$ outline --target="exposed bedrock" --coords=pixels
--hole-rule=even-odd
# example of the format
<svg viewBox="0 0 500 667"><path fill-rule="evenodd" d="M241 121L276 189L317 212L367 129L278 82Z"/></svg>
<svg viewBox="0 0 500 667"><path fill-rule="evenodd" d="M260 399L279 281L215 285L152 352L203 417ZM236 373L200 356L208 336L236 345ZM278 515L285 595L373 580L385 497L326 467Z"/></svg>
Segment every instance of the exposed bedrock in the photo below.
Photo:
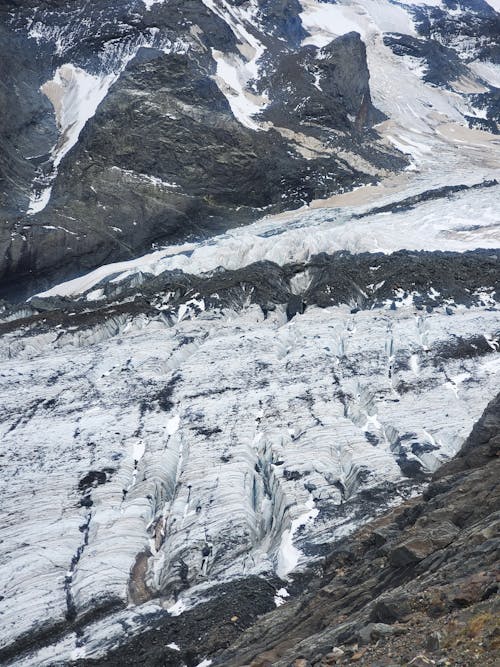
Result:
<svg viewBox="0 0 500 667"><path fill-rule="evenodd" d="M300 5L296 2L264 2L254 23L244 19L245 32L198 0L188 2L155 3L148 12L141 0L126 8L104 1L93 7L89 18L80 4L58 3L56 13L44 5L35 8L15 6L6 24L13 30L11 40L24 44L26 65L17 70L22 78L25 67L35 70L26 95L37 107L38 118L28 119L26 110L6 128L12 141L23 135L20 141L36 147L31 134L35 133L45 165L30 162L24 152L5 151L25 175L17 181L23 189L2 230L0 240L0 273L5 289L18 289L21 283L40 285L76 275L105 262L136 256L158 242L209 236L218 231L252 220L266 212L284 210L376 179L378 174L405 167L408 162L394 149L381 143L370 127L382 117L371 102L365 47L357 32L343 35L322 49L321 58L316 47L298 48L298 40L305 34L299 20ZM55 121L48 98L39 90L42 83L62 76L58 67L70 62L73 74L92 87L92 95L104 96L95 114L86 121L74 146L64 156L65 133L73 131L58 114L60 138L54 137ZM246 104L266 112L242 119L234 104L234 81L225 81L222 74L233 67L235 77L256 48L264 53L254 66L256 81L246 81ZM9 104L21 104L21 95L5 91ZM26 215L28 199L39 196L31 215ZM4 179L6 202L13 198L9 179ZM45 87L58 113L58 94ZM304 98L308 102L297 112L297 103ZM88 25L101 25L97 34ZM44 208L39 202L45 196L48 202Z"/></svg>
<svg viewBox="0 0 500 667"><path fill-rule="evenodd" d="M28 304L6 305L0 319L0 331L16 329L20 319L26 318L30 326L37 324L46 329L59 324L66 325L80 323L84 326L102 321L108 315L145 312L160 312L176 321L179 307L198 309L202 299L203 307L240 309L246 305L254 304L260 306L265 317L281 304L287 304L289 318L311 306L349 305L353 311L384 305L393 309L409 300L418 311L429 313L435 308L444 308L448 314L459 313L458 307L494 303L499 292L500 264L498 251L480 250L462 253L401 251L391 254L338 252L332 255L320 254L303 264L297 263L280 266L268 261L258 262L236 270L221 270L198 276L178 271L166 271L156 276L138 273L118 281L112 275L93 286L77 298L61 297L33 297Z"/></svg>
<svg viewBox="0 0 500 667"><path fill-rule="evenodd" d="M298 131L309 131L320 137L325 134L325 129L336 129L351 133L353 128L361 132L384 119L383 115L373 107L369 86L369 72L366 60L366 48L358 33L350 32L334 40L320 50L313 46L307 46L283 56L277 64L269 63L269 74L264 64L264 73L259 82L260 90L270 90L271 102L263 114L263 118L271 120L278 127L289 127Z"/></svg>
<svg viewBox="0 0 500 667"><path fill-rule="evenodd" d="M499 38L500 18L498 12L488 3L484 0L444 0L442 6L413 6L411 11L415 18L419 34L425 38L435 40L447 47L453 48L462 54L464 62L468 62L476 58L499 63L500 57L500 49Z"/></svg>
<svg viewBox="0 0 500 667"><path fill-rule="evenodd" d="M437 85L447 85L468 74L468 70L461 60L457 52L451 48L444 46L439 42L431 39L418 39L409 35L389 34L384 37L384 44L390 47L397 56L410 56L414 58L422 59L426 67L424 75L424 80Z"/></svg>
<svg viewBox="0 0 500 667"><path fill-rule="evenodd" d="M49 158L50 151L57 138L57 130L52 107L49 101L38 88L47 80L48 68L44 67L50 56L40 48L39 60L35 59L29 39L24 35L10 31L7 27L5 7L0 9L0 78L2 82L0 89L0 208L2 256L6 250L15 258L19 255L22 239L10 241L11 226L5 233L5 220L12 221L28 208L31 186L37 172ZM3 260L9 263L9 257Z"/></svg>

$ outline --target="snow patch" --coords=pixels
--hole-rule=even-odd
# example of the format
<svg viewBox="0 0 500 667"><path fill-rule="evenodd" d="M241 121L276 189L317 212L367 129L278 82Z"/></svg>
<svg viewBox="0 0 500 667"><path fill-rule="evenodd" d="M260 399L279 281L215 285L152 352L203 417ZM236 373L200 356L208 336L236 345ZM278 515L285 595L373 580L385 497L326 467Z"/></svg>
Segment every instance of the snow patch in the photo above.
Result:
<svg viewBox="0 0 500 667"><path fill-rule="evenodd" d="M51 185L42 189L35 189L31 192L27 213L27 215L33 215L43 210L47 205L50 199L52 189Z"/></svg>
<svg viewBox="0 0 500 667"><path fill-rule="evenodd" d="M170 436L174 434L179 430L180 424L180 415L176 415L170 419L167 423L166 430L168 435Z"/></svg>
<svg viewBox="0 0 500 667"><path fill-rule="evenodd" d="M274 600L276 607L282 606L282 605L286 603L286 599L290 596L286 588L283 587L278 590L275 595Z"/></svg>
<svg viewBox="0 0 500 667"><path fill-rule="evenodd" d="M56 170L64 157L77 142L80 134L87 121L95 115L97 108L107 94L111 85L117 78L115 74L101 75L92 75L68 62L56 70L54 78L41 86L41 90L49 99L53 105L60 136L58 141L51 151L53 169ZM28 211L28 215L32 215L44 209L50 200L51 185L42 191L34 192L31 197Z"/></svg>
<svg viewBox="0 0 500 667"><path fill-rule="evenodd" d="M93 75L80 68L68 63L58 68L53 79L42 85L41 90L49 98L53 105L60 134L60 139L52 151L54 168L58 166L65 155L76 144L81 131L89 119L94 116L97 108L108 92L109 88L116 78L115 74L101 75Z"/></svg>
<svg viewBox="0 0 500 667"><path fill-rule="evenodd" d="M228 24L239 43L240 55L232 53L225 53L212 48L212 55L217 65L215 80L219 88L226 98L235 117L242 125L254 130L262 129L252 118L266 107L269 101L266 95L259 96L249 90L248 84L258 77L259 71L258 63L265 50L263 45L244 25L254 19L252 7L245 9L231 6L224 0L217 3L213 0L202 0L204 5Z"/></svg>
<svg viewBox="0 0 500 667"><path fill-rule="evenodd" d="M259 104L257 96L252 94L246 89L246 85L253 76L254 70L241 58L233 54L226 54L212 48L212 55L217 64L216 79L219 88L228 101L234 116L242 125L254 130L260 130L259 125L251 118L263 110L267 104L268 100L264 98Z"/></svg>
<svg viewBox="0 0 500 667"><path fill-rule="evenodd" d="M148 11L156 4L164 4L165 2L165 0L143 0L143 2L145 6Z"/></svg>
<svg viewBox="0 0 500 667"><path fill-rule="evenodd" d="M164 181L158 177L131 170L124 169L116 166L114 166L110 169L117 171L134 180L144 181L151 183L154 187L176 188L180 188L180 186L174 182Z"/></svg>
<svg viewBox="0 0 500 667"><path fill-rule="evenodd" d="M188 605L181 599L179 599L175 604L167 609L167 611L170 615L175 617L180 615L185 611L188 609Z"/></svg>
<svg viewBox="0 0 500 667"><path fill-rule="evenodd" d="M174 642L167 644L167 647L171 649L176 651L180 651L181 650L179 646Z"/></svg>
<svg viewBox="0 0 500 667"><path fill-rule="evenodd" d="M303 10L300 16L303 26L309 33L303 44L311 44L321 48L330 42L335 38L352 31L359 33L364 41L368 41L373 34L380 33L394 33L405 34L413 36L417 34L413 19L407 10L401 6L377 0L362 0L358 2L339 2L330 4L314 0L300 0Z"/></svg>
<svg viewBox="0 0 500 667"><path fill-rule="evenodd" d="M335 5L322 3L316 0L302 0L303 11L300 16L304 28L309 32L310 36L303 41L303 45L310 44L322 48L331 42L334 38L353 31L357 32L364 36L364 30L355 18L352 8L336 4Z"/></svg>
<svg viewBox="0 0 500 667"><path fill-rule="evenodd" d="M294 546L294 536L300 528L305 526L310 523L313 523L319 512L315 505L312 495L311 494L306 504L307 511L292 521L290 527L283 532L279 549L276 570L277 575L282 579L286 579L290 573L295 569L299 562L302 552Z"/></svg>
<svg viewBox="0 0 500 667"><path fill-rule="evenodd" d="M496 87L500 87L500 64L486 61L474 61L467 66L484 81L490 85Z"/></svg>
<svg viewBox="0 0 500 667"><path fill-rule="evenodd" d="M92 292L87 293L86 297L87 301L96 301L102 299L104 296L104 290L102 289L97 289L95 290L90 291Z"/></svg>

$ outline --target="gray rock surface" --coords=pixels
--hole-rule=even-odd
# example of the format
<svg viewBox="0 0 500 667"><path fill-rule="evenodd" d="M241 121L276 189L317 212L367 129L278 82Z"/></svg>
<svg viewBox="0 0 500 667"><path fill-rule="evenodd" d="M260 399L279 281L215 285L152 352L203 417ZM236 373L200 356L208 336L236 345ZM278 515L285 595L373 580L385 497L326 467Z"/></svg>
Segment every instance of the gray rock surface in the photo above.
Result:
<svg viewBox="0 0 500 667"><path fill-rule="evenodd" d="M22 3L10 0L2 5L2 44L5 87L2 91L2 124L0 266L3 294L11 295L80 274L104 262L133 257L156 244L191 238L202 239L270 212L288 209L377 180L408 166L408 156L420 142L402 143L382 121L393 118L385 104L386 76L406 81L409 74L429 89L418 95L427 108L491 132L498 132L498 85L490 65L498 60L498 14L484 2L439 7L387 6L382 13L361 1L356 13L338 4L331 29L310 21L310 13L323 11L325 3L274 0L243 2L188 0L151 3L135 0L117 4L107 0L92 3L56 1ZM446 85L455 96L448 97L442 112L432 87L435 83ZM390 107L402 108L392 94Z"/></svg>
<svg viewBox="0 0 500 667"><path fill-rule="evenodd" d="M228 650L215 659L213 664L263 666L267 664L282 666L292 664L296 655L314 665L327 665L328 646L341 646L345 653L334 664L387 664L387 657L398 665L421 664L441 664L495 665L499 656L494 637L495 617L498 613L498 514L500 506L498 487L498 457L491 456L488 443L499 434L500 426L500 395L489 404L460 451L459 457L442 467L430 487L433 492L374 523L393 524L394 532L388 543L393 547L404 542L417 525L446 525L448 516L455 526L453 539L449 545L436 545L419 564L395 563L386 559L387 550L374 549L372 526L368 526L336 548L317 583L289 608L281 607L262 618ZM381 605L392 601L398 606L402 599L407 608L407 614L391 621L389 625L374 623L365 624L367 618L376 619ZM428 647L421 628L430 628L440 626L440 633L434 632L432 646ZM359 637L369 645L358 650L356 642ZM483 624L478 631L469 631L480 619ZM440 655L425 655L429 651L441 650ZM463 461L458 473L456 461ZM473 450L477 456L466 459Z"/></svg>
<svg viewBox="0 0 500 667"><path fill-rule="evenodd" d="M498 392L500 335L499 197L497 15L486 3L444 0L439 7L405 5L384 0L141 0L115 1L7 0L0 9L1 90L0 169L0 296L0 462L0 663L14 667L117 665L326 667L331 664L406 665L414 659L496 667L494 619L498 609L498 401L485 405ZM438 620L444 629L440 642L428 642Z"/></svg>
<svg viewBox="0 0 500 667"><path fill-rule="evenodd" d="M25 94L15 84L4 92L6 102L13 110L22 108L4 128L5 154L15 166L17 177L4 179L5 220L0 241L0 274L8 290L21 280L73 276L106 261L129 258L160 241L209 236L215 232L253 219L266 211L284 210L373 179L375 172L405 166L406 161L377 140L377 135L362 132L383 117L371 104L365 49L357 34L343 35L325 49L317 70L325 82L324 91L313 86L317 47L307 47L307 58L301 61L300 38L306 35L299 18L299 2L265 2L252 19L246 3L205 5L201 0L152 4L150 8L140 0L119 4L103 0L90 8L86 3L11 3L4 10L7 16L5 48L14 59L13 44L23 45L23 59L14 76L22 77ZM60 141L54 139L54 116L40 86L53 78L57 82L69 62L77 95L87 85L93 86L89 101L103 89L104 101L85 123L71 151L63 146L65 132L63 112L59 112ZM278 129L262 115L259 121L244 120L230 105L236 93L219 73L231 68L235 77L241 67L253 68L260 84L248 83L248 98L261 96ZM344 146L359 144L354 153L372 151L373 169L366 170L346 161L334 145L317 151L317 156L304 155L293 136L298 122L303 136L311 133L318 144L342 133ZM305 97L311 101L301 117L296 114L296 104ZM59 108L60 83L56 92L43 88ZM294 91L284 97L283 76L290 81ZM27 160L24 144L41 158ZM245 65L250 50L263 52ZM292 71L287 63L291 57L299 60ZM31 210L27 205L32 181ZM5 162L5 173L13 167Z"/></svg>

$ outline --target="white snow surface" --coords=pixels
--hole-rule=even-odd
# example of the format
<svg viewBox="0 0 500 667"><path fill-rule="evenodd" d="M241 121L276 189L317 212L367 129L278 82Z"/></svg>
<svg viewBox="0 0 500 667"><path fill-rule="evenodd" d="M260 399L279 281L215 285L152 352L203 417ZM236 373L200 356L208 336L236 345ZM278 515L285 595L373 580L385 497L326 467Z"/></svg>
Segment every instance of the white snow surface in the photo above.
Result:
<svg viewBox="0 0 500 667"><path fill-rule="evenodd" d="M459 311L451 318L440 307L429 313L417 310L408 298L395 310L388 306L352 314L347 305L323 309L312 307L289 323L280 307L266 319L257 305L238 311L201 311L170 326L161 313L151 316L118 315L91 327L24 334L22 329L4 335L0 343L1 434L4 472L0 481L3 511L0 539L1 642L7 643L24 633L35 631L41 619L62 620L66 612L66 585L79 615L112 597L129 603L131 572L137 556L154 543L146 574L147 586L158 595L156 601L111 614L85 629L76 646L73 632L48 649L23 658L18 664L50 665L68 659L78 647L89 657L99 656L123 637L124 625L142 627L141 614L162 607L178 615L204 597L212 584L244 575L277 573L286 578L304 563L304 548L353 531L357 495L385 482L403 482L394 447L402 436L435 443L436 449L419 455L421 463L431 471L455 453L498 386L498 350L482 358L434 358L442 345L483 332L492 341L500 329L500 312L489 305ZM92 507L79 506L79 482L91 471L109 470L106 482L91 487ZM185 596L173 601L170 592L179 584L179 561L188 564L190 587ZM162 410L157 398L173 378L172 409ZM209 541L211 555L201 558L201 552ZM88 545L80 528L87 525ZM366 436L378 439L375 447Z"/></svg>
<svg viewBox="0 0 500 667"><path fill-rule="evenodd" d="M281 579L286 579L290 573L297 567L301 556L301 553L294 544L295 533L301 528L314 521L320 512L315 506L314 499L312 493L306 505L307 511L291 521L290 527L283 532L278 553L276 572Z"/></svg>
<svg viewBox="0 0 500 667"><path fill-rule="evenodd" d="M277 591L275 596L274 599L275 604L277 607L281 606L286 603L286 599L290 596L286 588L282 587Z"/></svg>
<svg viewBox="0 0 500 667"><path fill-rule="evenodd" d="M380 33L393 32L412 35L417 35L411 15L402 7L380 0L362 0L351 2L346 1L333 4L319 2L319 0L301 0L302 10L301 19L304 27L310 34L303 43L323 47L336 37L351 32L358 32L364 41L375 31Z"/></svg>
<svg viewBox="0 0 500 667"><path fill-rule="evenodd" d="M255 71L251 63L247 63L240 57L233 54L225 54L220 51L213 49L212 54L217 64L216 81L221 91L226 96L234 116L243 125L251 129L258 130L260 125L251 118L265 108L266 102L259 103L255 102L256 96L250 94L245 88Z"/></svg>
<svg viewBox="0 0 500 667"><path fill-rule="evenodd" d="M173 323L162 312L169 307L169 294L153 315L114 315L91 327L60 327L47 332L14 330L0 339L0 430L3 472L0 482L3 517L0 533L1 646L38 629L41 620L64 621L69 595L79 615L112 598L129 605L87 626L80 637L69 631L57 643L21 657L15 665L51 667L79 657L98 658L124 638L125 626L140 631L146 615L163 610L179 615L208 595L212 584L252 574L290 576L306 564L305 551L353 531L358 495L386 482L405 482L394 451L404 435L434 447L416 456L430 472L454 455L500 384L500 355L497 341L500 316L487 284L480 307L456 309L452 317L439 305L430 313L416 309L412 295L401 294L398 302L354 314L347 305L323 309L311 307L288 323L283 305L265 319L258 306L210 311L198 295L179 308ZM269 217L206 241L172 245L127 262L110 264L46 291L41 295L85 296L93 309L104 295L103 279L113 281L176 269L200 275L221 268L235 269L259 260L306 262L313 254L338 250L391 252L398 249L463 250L500 247L500 186L465 191L395 213L352 216L442 185L473 184L499 176L500 139L466 128L462 117L472 111L460 95L425 84L419 63L398 57L382 43L383 32L415 33L411 15L402 7L378 0L355 0L331 4L303 0L302 20L311 34L304 41L321 46L345 31L358 30L366 44L374 103L390 118L377 128L386 140L411 156L411 168L401 176L279 216ZM265 101L254 97L249 87L264 49L250 31L256 4L236 8L218 0L203 0L209 9L223 16L239 40L241 55L216 52L217 80L238 120L259 130L258 113ZM58 92L61 138L52 155L59 162L100 102L120 67L115 60L97 76L68 64L56 74L51 86ZM436 357L443 345L481 334L492 350L481 358ZM135 605L131 598L131 574L138 555L150 550L144 582L157 598ZM91 487L92 507L81 506L79 483L90 471L108 470L106 482ZM487 82L497 81L498 71L491 63L473 63L470 70ZM179 584L179 561L188 564L190 588L176 600L171 593ZM308 286L306 270L290 286L297 294ZM46 203L47 192L32 202L32 212ZM171 407L162 409L159 397L167 390ZM280 588L274 602L281 605L289 593ZM34 24L32 38L48 36ZM147 174L130 173L130 178L151 179ZM175 187L175 183L159 182L156 187ZM133 49L117 60L125 64ZM211 554L201 558L208 542Z"/></svg>
<svg viewBox="0 0 500 667"><path fill-rule="evenodd" d="M57 121L61 136L58 145L53 151L54 167L57 167L64 156L76 143L80 133L88 120L94 116L98 106L106 95L117 75L111 74L102 76L89 74L82 69L69 63L58 68L52 81L44 83L43 91L53 99Z"/></svg>
<svg viewBox="0 0 500 667"><path fill-rule="evenodd" d="M315 0L302 0L301 3L304 9L301 15L302 24L312 35L304 40L304 44L312 44L320 48L331 42L336 37L352 31L360 32L359 22L352 18L353 11L350 7L331 4L322 3Z"/></svg>
<svg viewBox="0 0 500 667"><path fill-rule="evenodd" d="M37 188L33 190L30 196L28 208L27 215L33 215L43 210L47 205L50 199L52 188L51 186L47 186L42 188Z"/></svg>
<svg viewBox="0 0 500 667"><path fill-rule="evenodd" d="M164 4L166 0L143 0L143 2L146 7L146 9L150 10L152 7L153 6L157 4Z"/></svg>
<svg viewBox="0 0 500 667"><path fill-rule="evenodd" d="M178 651L180 651L180 649L179 645L174 642L166 645L173 650Z"/></svg>
<svg viewBox="0 0 500 667"><path fill-rule="evenodd" d="M492 86L500 87L500 64L486 61L475 61L469 65L469 66L480 78Z"/></svg>

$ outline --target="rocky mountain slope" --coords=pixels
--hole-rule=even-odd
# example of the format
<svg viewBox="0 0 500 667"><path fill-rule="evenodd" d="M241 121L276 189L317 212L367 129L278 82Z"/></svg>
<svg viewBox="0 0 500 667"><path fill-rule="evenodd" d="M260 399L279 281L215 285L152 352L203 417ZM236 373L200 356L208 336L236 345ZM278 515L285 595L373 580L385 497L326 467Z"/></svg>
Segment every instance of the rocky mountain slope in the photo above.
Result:
<svg viewBox="0 0 500 667"><path fill-rule="evenodd" d="M167 240L202 238L268 213L291 208L366 183L373 183L408 166L408 154L427 151L422 131L458 121L496 133L498 120L499 18L493 7L482 0L419 6L367 0L337 4L306 0L192 0L68 2L10 0L1 4L3 82L2 109L0 273L6 296L29 291L113 260L129 258Z"/></svg>
<svg viewBox="0 0 500 667"><path fill-rule="evenodd" d="M387 664L407 664L419 653L444 664L495 665L497 461L500 328L500 140L498 135L499 17L494 0L426 1L417 5L379 0L183 0L130 1L7 0L0 9L1 88L0 367L0 663L19 666L135 664L184 666L247 665ZM430 638L436 617L447 627L442 637ZM465 635L471 656L458 655Z"/></svg>

